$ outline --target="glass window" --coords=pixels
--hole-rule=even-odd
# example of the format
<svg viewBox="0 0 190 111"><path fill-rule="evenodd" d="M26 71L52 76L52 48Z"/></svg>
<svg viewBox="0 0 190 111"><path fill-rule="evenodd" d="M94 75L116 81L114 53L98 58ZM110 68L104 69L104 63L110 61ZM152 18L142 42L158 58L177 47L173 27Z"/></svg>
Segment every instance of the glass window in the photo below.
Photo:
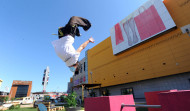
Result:
<svg viewBox="0 0 190 111"><path fill-rule="evenodd" d="M125 88L121 89L121 95L126 95L133 94L133 88Z"/></svg>
<svg viewBox="0 0 190 111"><path fill-rule="evenodd" d="M84 72L85 70L85 61L84 63Z"/></svg>
<svg viewBox="0 0 190 111"><path fill-rule="evenodd" d="M81 74L82 72L82 65L81 63L80 72Z"/></svg>
<svg viewBox="0 0 190 111"><path fill-rule="evenodd" d="M27 95L29 85L18 85L17 90L15 97L15 98L26 97Z"/></svg>

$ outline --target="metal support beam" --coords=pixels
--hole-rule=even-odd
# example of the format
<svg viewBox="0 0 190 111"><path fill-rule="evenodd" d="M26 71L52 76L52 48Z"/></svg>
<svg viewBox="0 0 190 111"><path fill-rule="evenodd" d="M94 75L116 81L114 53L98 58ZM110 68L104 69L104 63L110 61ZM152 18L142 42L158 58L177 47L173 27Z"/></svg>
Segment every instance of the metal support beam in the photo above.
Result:
<svg viewBox="0 0 190 111"><path fill-rule="evenodd" d="M130 107L143 108L161 108L161 105L130 105L122 104L121 107L121 111L122 111L123 107Z"/></svg>

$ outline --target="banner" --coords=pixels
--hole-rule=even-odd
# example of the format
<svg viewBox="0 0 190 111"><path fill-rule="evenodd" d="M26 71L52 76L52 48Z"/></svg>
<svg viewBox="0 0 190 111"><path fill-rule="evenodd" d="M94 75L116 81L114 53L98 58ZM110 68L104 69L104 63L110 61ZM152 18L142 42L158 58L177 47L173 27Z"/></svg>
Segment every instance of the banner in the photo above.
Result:
<svg viewBox="0 0 190 111"><path fill-rule="evenodd" d="M112 44L113 53L114 55L119 53L136 45L159 34L168 30L176 26L173 20L165 6L162 1L163 0L150 0L144 4L131 14L124 19L118 23L112 28L111 28L110 32Z"/></svg>

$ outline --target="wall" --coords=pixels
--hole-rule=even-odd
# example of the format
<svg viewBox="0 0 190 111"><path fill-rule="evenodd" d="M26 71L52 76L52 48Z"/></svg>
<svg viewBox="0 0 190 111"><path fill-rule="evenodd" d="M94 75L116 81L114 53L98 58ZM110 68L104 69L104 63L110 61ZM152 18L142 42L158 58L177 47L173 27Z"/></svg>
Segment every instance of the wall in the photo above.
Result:
<svg viewBox="0 0 190 111"><path fill-rule="evenodd" d="M124 88L133 88L134 96L136 99L141 98L145 98L144 93L145 92L159 91L166 90L176 89L181 90L185 90L190 89L190 72L186 73L174 75L163 77L153 79L142 81L135 82L131 83L121 84L122 85L111 86L103 88L101 89L104 90L107 88L110 91L111 95L120 95L121 93L121 89ZM100 96L98 92L99 92L99 89L97 89L95 90L98 95L99 96Z"/></svg>
<svg viewBox="0 0 190 111"><path fill-rule="evenodd" d="M74 86L84 83L86 83L85 78L85 73L86 67L84 71L84 68L85 58L84 58L80 61L80 65L79 74L75 74L73 77L73 80Z"/></svg>
<svg viewBox="0 0 190 111"><path fill-rule="evenodd" d="M190 38L187 34L183 34L180 28L190 23L190 14L189 10L190 4L189 0L165 0L164 3L172 17L177 26L177 28L168 32L158 36L151 40L145 42L128 50L127 50L122 53L115 56L113 55L111 42L111 38L109 37L103 41L93 48L88 51L88 83L91 83L90 72L92 72L93 83L101 83L103 87L133 82L160 77L176 74L180 74L181 73L190 71L190 57L189 59L190 53Z"/></svg>
<svg viewBox="0 0 190 111"><path fill-rule="evenodd" d="M73 86L75 86L86 83L86 77L85 73L87 69L85 65L83 64L85 64L86 61L84 57L80 62L82 68L79 70L79 74L75 75L73 75ZM74 88L74 90L77 94L77 98L80 98L78 97L82 96L82 88L81 87L79 88ZM87 91L84 91L85 98L87 95ZM85 67L85 71L84 69L84 65Z"/></svg>

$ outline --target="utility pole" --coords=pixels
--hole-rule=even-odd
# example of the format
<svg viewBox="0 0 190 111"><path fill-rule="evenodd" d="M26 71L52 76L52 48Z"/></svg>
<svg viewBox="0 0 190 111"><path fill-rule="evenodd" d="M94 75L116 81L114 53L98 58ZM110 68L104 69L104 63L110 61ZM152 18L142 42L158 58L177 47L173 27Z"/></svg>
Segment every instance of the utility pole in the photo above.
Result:
<svg viewBox="0 0 190 111"><path fill-rule="evenodd" d="M46 87L48 83L49 75L50 70L49 72L49 66L47 66L47 67L44 71L42 83L43 87L43 92L46 92Z"/></svg>

